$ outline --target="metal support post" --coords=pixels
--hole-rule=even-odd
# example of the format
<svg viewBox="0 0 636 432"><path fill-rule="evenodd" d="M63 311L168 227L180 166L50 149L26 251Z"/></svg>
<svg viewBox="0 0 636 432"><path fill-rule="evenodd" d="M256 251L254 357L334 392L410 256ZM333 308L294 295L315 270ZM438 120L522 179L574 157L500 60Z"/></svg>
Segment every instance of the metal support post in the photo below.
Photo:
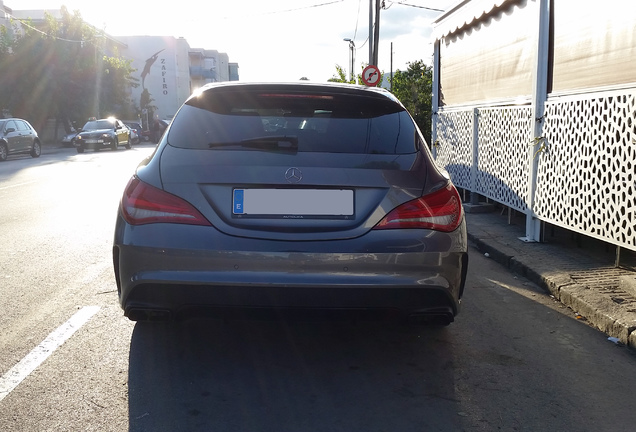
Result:
<svg viewBox="0 0 636 432"><path fill-rule="evenodd" d="M473 131L472 135L473 139L472 159L471 174L471 204L475 205L479 205L479 196L477 192L477 178L479 171L479 112L478 108L473 108Z"/></svg>
<svg viewBox="0 0 636 432"><path fill-rule="evenodd" d="M431 145L434 159L437 159L437 148L438 146L437 129L439 105L439 101L440 71L439 72L440 64L440 41L436 40L434 44L433 73L432 105L432 124Z"/></svg>
<svg viewBox="0 0 636 432"><path fill-rule="evenodd" d="M541 240L541 224L534 211L534 205L540 154L537 150L538 145L543 144L543 119L547 94L548 65L549 60L550 14L550 0L540 0L536 3L538 7L537 16L538 29L537 34L537 45L536 49L532 101L532 110L534 121L533 140L528 147L528 166L529 170L528 185L529 196L528 209L526 215L526 236L519 239L526 242L537 242Z"/></svg>

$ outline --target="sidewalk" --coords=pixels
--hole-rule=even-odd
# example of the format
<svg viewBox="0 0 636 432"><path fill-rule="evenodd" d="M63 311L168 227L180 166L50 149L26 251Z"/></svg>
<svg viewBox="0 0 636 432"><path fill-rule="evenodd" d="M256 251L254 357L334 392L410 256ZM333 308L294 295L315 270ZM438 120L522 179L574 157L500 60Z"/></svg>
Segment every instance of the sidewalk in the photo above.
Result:
<svg viewBox="0 0 636 432"><path fill-rule="evenodd" d="M621 253L621 268L615 268L616 254L615 246L559 228L548 227L544 243L526 243L518 238L525 236L525 215L514 212L510 220L500 209L487 213L466 212L469 241L481 252L515 272L526 277L542 287L557 299L587 320L590 324L626 345L636 348L636 252L623 249Z"/></svg>

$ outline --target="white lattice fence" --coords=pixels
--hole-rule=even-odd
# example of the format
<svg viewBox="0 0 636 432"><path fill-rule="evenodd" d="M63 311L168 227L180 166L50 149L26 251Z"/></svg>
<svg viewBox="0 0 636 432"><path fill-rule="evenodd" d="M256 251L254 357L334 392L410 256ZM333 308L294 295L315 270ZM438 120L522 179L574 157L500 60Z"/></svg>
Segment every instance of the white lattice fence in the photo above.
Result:
<svg viewBox="0 0 636 432"><path fill-rule="evenodd" d="M599 94L585 98L576 98L546 102L544 134L547 150L540 154L535 201L535 212L540 219L559 226L636 251L636 89L629 92Z"/></svg>
<svg viewBox="0 0 636 432"><path fill-rule="evenodd" d="M474 110L439 112L437 118L437 163L448 170L455 185L479 194L521 211L526 212L528 205L528 154L530 147L532 130L531 111L530 107L479 108L477 119L474 120ZM477 148L475 150L474 121L478 122Z"/></svg>
<svg viewBox="0 0 636 432"><path fill-rule="evenodd" d="M475 192L520 211L526 212L530 203L528 185L529 178L528 161L528 154L532 140L532 111L530 107L480 108L478 118L478 163L476 188Z"/></svg>
<svg viewBox="0 0 636 432"><path fill-rule="evenodd" d="M453 183L458 187L465 189L470 190L471 186L471 171L473 163L473 110L441 112L436 116L437 122L437 138L435 143L436 149L436 162L447 170L451 176Z"/></svg>

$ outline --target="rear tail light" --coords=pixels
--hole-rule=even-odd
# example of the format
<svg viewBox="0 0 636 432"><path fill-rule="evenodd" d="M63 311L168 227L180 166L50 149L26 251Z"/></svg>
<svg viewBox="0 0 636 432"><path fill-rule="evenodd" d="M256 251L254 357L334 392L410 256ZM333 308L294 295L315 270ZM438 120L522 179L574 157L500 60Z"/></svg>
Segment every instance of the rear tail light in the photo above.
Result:
<svg viewBox="0 0 636 432"><path fill-rule="evenodd" d="M176 196L143 182L136 175L129 182L125 190L121 203L121 208L124 219L131 225L138 225L154 223L172 223L211 226L210 222L195 208L188 202Z"/></svg>
<svg viewBox="0 0 636 432"><path fill-rule="evenodd" d="M462 207L461 200L457 191L453 185L449 183L446 187L425 196L412 200L401 205L394 209L381 220L373 229L406 229L410 228L423 229L430 229L445 232L449 232L453 231L460 225L462 218Z"/></svg>

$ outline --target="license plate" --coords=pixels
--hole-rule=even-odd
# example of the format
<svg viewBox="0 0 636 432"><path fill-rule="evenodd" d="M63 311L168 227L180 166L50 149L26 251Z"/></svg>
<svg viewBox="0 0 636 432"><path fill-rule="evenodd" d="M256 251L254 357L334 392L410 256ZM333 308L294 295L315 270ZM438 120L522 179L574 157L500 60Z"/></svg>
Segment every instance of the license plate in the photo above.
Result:
<svg viewBox="0 0 636 432"><path fill-rule="evenodd" d="M104 143L103 142L103 140L91 139L87 139L86 142L88 144Z"/></svg>
<svg viewBox="0 0 636 432"><path fill-rule="evenodd" d="M297 217L302 218L327 218L346 219L354 216L354 190L346 189L333 190L329 189L233 189L233 215L240 216L291 218Z"/></svg>

